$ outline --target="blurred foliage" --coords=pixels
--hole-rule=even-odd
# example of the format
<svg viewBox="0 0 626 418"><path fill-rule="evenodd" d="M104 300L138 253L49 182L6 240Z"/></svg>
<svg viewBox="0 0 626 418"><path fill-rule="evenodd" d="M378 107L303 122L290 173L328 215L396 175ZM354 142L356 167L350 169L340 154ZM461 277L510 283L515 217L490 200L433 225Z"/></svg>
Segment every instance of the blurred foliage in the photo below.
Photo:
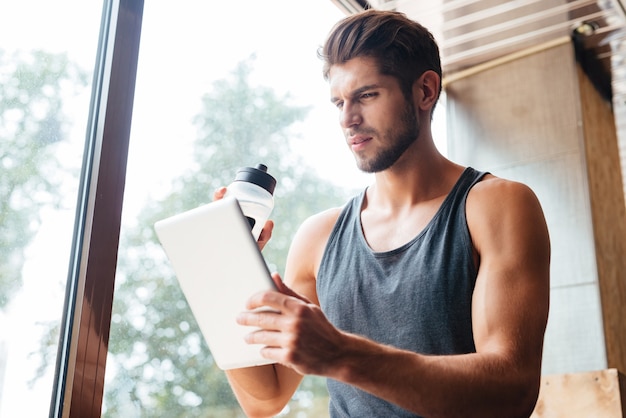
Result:
<svg viewBox="0 0 626 418"><path fill-rule="evenodd" d="M110 375L105 392L105 417L145 416L190 417L243 417L223 372L215 364L154 233L153 225L158 220L211 201L214 190L231 182L238 168L264 162L278 182L275 194L275 206L272 216L276 224L272 239L264 250L265 259L278 271L283 271L289 245L298 226L307 217L326 208L343 204L350 193L318 178L289 147L295 135L292 125L305 119L308 109L290 104L290 96L279 97L272 89L251 85L249 79L253 62L252 58L241 63L228 78L216 81L203 99L203 109L195 119L198 133L193 154L194 160L188 171L174 182L171 192L163 199L149 203L136 220L137 226L122 232L117 279L107 370ZM307 377L291 403L285 416L301 416L298 412L307 411L305 416L315 417L320 416L314 399L320 400L325 413L327 405L324 379Z"/></svg>
<svg viewBox="0 0 626 418"><path fill-rule="evenodd" d="M55 153L58 145L67 135L70 123L64 115L63 98L87 85L87 74L70 62L65 54L52 54L40 51L8 53L0 49L0 309L4 308L22 284L21 278L25 249L32 239L40 224L40 212L43 207L59 205L62 200L58 190L63 179L61 165Z"/></svg>

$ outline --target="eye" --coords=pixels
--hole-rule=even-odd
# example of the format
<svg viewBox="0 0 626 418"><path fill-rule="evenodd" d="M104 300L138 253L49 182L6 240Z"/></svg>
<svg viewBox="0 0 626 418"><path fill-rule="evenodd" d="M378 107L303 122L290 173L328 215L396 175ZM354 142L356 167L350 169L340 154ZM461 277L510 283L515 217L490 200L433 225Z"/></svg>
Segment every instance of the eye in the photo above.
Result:
<svg viewBox="0 0 626 418"><path fill-rule="evenodd" d="M361 95L361 98L364 99L372 98L378 95L374 92L366 92Z"/></svg>
<svg viewBox="0 0 626 418"><path fill-rule="evenodd" d="M336 101L335 103L334 101L334 105L335 105L337 109L341 109L343 108L344 102L342 101Z"/></svg>

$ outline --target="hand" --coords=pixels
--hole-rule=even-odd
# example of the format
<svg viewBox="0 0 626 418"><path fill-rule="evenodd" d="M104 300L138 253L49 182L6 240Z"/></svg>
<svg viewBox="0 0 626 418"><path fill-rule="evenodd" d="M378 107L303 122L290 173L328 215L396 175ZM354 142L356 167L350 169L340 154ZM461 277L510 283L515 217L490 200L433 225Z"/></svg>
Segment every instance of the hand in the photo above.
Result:
<svg viewBox="0 0 626 418"><path fill-rule="evenodd" d="M278 274L274 273L271 277L280 291L268 291L257 293L250 298L246 307L249 311L241 313L237 318L237 322L242 325L255 327L259 329L246 336L246 342L250 344L260 344L265 345L261 350L263 357L274 360L293 369L301 374L307 374L326 375L334 366L341 356L341 349L344 345L341 332L334 327L326 318L320 308L292 290L284 284ZM250 312L261 307L273 309L271 311Z"/></svg>
<svg viewBox="0 0 626 418"><path fill-rule="evenodd" d="M272 235L274 224L272 220L267 220L261 232L257 241L260 250L262 250L270 239ZM213 197L213 201L219 200L223 198L227 190L227 187L220 187L214 192Z"/></svg>

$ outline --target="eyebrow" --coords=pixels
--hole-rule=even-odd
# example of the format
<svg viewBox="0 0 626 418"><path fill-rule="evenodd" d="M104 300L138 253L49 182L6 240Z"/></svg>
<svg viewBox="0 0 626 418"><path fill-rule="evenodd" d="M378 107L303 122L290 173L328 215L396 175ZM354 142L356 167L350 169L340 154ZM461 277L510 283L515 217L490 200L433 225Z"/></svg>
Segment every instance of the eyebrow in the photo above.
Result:
<svg viewBox="0 0 626 418"><path fill-rule="evenodd" d="M370 90L375 89L380 87L380 85L378 84L369 84L371 85L366 85L358 88L353 91L349 94L350 98L352 98L358 96L364 92ZM331 97L330 101L334 104L335 103L340 100L339 99L339 98L335 96L336 97Z"/></svg>

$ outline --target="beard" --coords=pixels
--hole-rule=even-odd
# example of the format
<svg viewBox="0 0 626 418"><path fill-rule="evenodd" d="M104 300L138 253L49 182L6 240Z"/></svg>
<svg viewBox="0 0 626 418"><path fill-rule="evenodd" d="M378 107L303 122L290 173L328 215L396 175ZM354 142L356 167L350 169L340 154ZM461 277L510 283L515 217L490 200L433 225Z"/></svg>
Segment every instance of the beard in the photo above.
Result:
<svg viewBox="0 0 626 418"><path fill-rule="evenodd" d="M403 154L417 139L419 135L420 129L419 123L415 115L414 107L412 101L407 100L404 110L400 118L398 126L387 130L382 137L385 140L384 143L389 144L387 148L380 150L377 155L369 159L359 159L357 155L357 167L362 171L368 173L374 173L386 170L394 164ZM366 129L357 132L374 136L378 132L373 129Z"/></svg>

